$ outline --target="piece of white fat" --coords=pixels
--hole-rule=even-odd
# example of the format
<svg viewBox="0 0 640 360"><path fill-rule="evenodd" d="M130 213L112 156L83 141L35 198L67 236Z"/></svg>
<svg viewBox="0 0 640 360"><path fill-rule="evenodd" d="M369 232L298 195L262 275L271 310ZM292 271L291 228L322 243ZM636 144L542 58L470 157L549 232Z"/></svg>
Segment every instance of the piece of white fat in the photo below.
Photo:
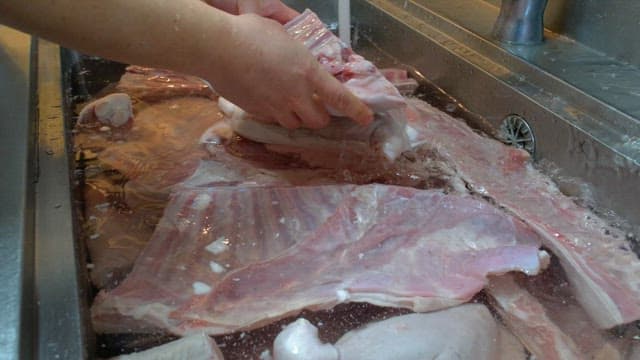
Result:
<svg viewBox="0 0 640 360"><path fill-rule="evenodd" d="M205 247L206 250L216 255L221 253L227 250L228 248L229 242L225 237L221 237L216 240L210 244Z"/></svg>
<svg viewBox="0 0 640 360"><path fill-rule="evenodd" d="M83 108L79 115L78 122L81 124L89 123L96 120L103 124L118 127L124 125L127 121L133 117L133 113L131 99L129 95L122 93L114 93L116 94L111 94L90 103Z"/></svg>
<svg viewBox="0 0 640 360"><path fill-rule="evenodd" d="M240 118L246 116L246 112L236 105L222 97L219 97L218 102L218 106L223 114L228 118Z"/></svg>
<svg viewBox="0 0 640 360"><path fill-rule="evenodd" d="M377 153L387 160L393 161L403 152L411 149L411 143L407 134L405 117L402 109L394 109L381 113L377 113L372 123L367 126L363 126L347 118L333 117L328 126L321 129L314 129L302 128L291 130L275 124L269 124L257 121L241 109L224 99L220 97L219 105L226 117L233 131L245 138L265 144L291 146L306 149L316 149L320 150L340 146L351 152L358 153Z"/></svg>
<svg viewBox="0 0 640 360"><path fill-rule="evenodd" d="M214 261L210 261L209 266L210 264L210 267L213 272L218 274L226 271L225 267Z"/></svg>
<svg viewBox="0 0 640 360"><path fill-rule="evenodd" d="M338 350L332 344L323 344L318 337L318 329L312 324L304 318L301 318L286 326L277 336L274 342L273 355L273 360L339 360Z"/></svg>
<svg viewBox="0 0 640 360"><path fill-rule="evenodd" d="M210 292L212 289L210 286L202 282L197 281L192 284L194 294L199 295L205 294Z"/></svg>
<svg viewBox="0 0 640 360"><path fill-rule="evenodd" d="M120 356L112 359L127 360L223 360L223 356L213 339L203 333L199 333L184 337L178 340L173 341L160 346L155 347L145 351Z"/></svg>
<svg viewBox="0 0 640 360"><path fill-rule="evenodd" d="M336 291L336 294L338 301L343 302L344 302L349 299L349 292L343 289L341 289Z"/></svg>
<svg viewBox="0 0 640 360"><path fill-rule="evenodd" d="M205 193L196 196L194 199L191 207L195 210L197 210L201 211L206 209L209 205L211 201L212 200L210 195Z"/></svg>

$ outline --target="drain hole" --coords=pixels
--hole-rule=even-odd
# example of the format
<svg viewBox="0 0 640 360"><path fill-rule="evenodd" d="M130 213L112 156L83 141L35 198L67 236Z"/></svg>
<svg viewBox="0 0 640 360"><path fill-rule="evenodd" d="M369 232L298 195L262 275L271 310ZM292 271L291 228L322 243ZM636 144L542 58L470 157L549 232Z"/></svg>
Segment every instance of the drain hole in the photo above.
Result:
<svg viewBox="0 0 640 360"><path fill-rule="evenodd" d="M533 158L535 151L535 138L532 130L530 126L524 118L518 115L513 114L506 117L501 124L499 136L502 141L507 144L513 146L523 149L530 153Z"/></svg>

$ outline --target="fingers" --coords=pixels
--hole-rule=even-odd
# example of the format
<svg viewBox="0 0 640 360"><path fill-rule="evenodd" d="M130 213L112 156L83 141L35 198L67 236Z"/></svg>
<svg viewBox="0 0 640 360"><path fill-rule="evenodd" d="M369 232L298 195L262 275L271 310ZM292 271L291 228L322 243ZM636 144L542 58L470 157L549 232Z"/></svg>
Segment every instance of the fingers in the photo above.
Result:
<svg viewBox="0 0 640 360"><path fill-rule="evenodd" d="M285 24L293 19L299 15L300 13L277 0L278 5L273 13L269 17L277 21L282 24Z"/></svg>
<svg viewBox="0 0 640 360"><path fill-rule="evenodd" d="M302 123L302 122L298 117L297 115L293 113L282 112L278 114L277 118L276 118L278 123L283 127L287 128L288 129L296 129L301 127Z"/></svg>
<svg viewBox="0 0 640 360"><path fill-rule="evenodd" d="M302 126L312 129L319 129L327 126L331 120L328 112L317 97L313 95L300 97L298 102L294 103L294 109L295 113L302 121Z"/></svg>
<svg viewBox="0 0 640 360"><path fill-rule="evenodd" d="M300 14L287 6L279 0L237 0L237 6L239 14L253 13L261 16L270 18L282 24L284 24Z"/></svg>
<svg viewBox="0 0 640 360"><path fill-rule="evenodd" d="M311 82L321 100L328 106L361 124L366 125L370 123L373 119L373 113L366 105L353 94L336 79L318 66L311 74Z"/></svg>

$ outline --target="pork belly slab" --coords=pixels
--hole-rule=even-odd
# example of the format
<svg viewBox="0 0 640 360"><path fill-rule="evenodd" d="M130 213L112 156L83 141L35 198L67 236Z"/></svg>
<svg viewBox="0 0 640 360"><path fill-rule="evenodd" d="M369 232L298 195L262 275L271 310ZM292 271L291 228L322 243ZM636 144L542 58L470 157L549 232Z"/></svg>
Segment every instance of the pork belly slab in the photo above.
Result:
<svg viewBox="0 0 640 360"><path fill-rule="evenodd" d="M369 324L345 334L333 345L329 343L322 343L318 337L318 329L305 319L301 318L290 324L274 340L273 360L382 360L395 359L410 360L439 359L514 360L527 358L521 343L499 325L485 306L478 304L466 304L448 309L424 314L411 314L398 316Z"/></svg>
<svg viewBox="0 0 640 360"><path fill-rule="evenodd" d="M101 292L93 303L92 316L95 330L102 333L151 331L161 329L180 334L203 331L209 334L221 334L256 328L307 309L313 310L328 309L341 302L367 302L378 305L405 308L420 312L440 309L464 303L485 286L487 275L518 271L533 275L538 273L547 258L539 249L540 240L527 226L487 203L468 196L446 195L440 192L382 185L330 185L305 187L237 188L215 188L184 190L174 194L148 246L139 257L132 272L119 287L109 292Z"/></svg>
<svg viewBox="0 0 640 360"><path fill-rule="evenodd" d="M570 198L562 194L551 180L532 167L527 153L474 133L469 127L421 101L411 99L411 108L407 113L413 145L433 148L459 175L472 191L491 199L530 225L543 238L543 243L559 258L580 303L600 327L607 328L640 319L640 262L625 240L625 234L614 228L588 210L579 206Z"/></svg>

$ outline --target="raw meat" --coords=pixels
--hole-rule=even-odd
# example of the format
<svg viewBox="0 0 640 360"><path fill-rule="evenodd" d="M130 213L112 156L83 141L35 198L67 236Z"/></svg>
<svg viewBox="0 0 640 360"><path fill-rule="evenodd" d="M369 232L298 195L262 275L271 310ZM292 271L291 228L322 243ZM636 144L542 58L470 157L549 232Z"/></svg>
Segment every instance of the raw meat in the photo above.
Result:
<svg viewBox="0 0 640 360"><path fill-rule="evenodd" d="M317 328L303 318L290 324L279 334L274 343L274 360L374 360L401 359L405 360L440 359L466 359L509 360L526 358L524 348L493 319L486 307L476 304L469 304L431 313L402 315L367 325L344 335L335 345L320 343L317 334Z"/></svg>
<svg viewBox="0 0 640 360"><path fill-rule="evenodd" d="M212 338L202 333L191 335L157 347L144 351L116 357L111 360L223 360L223 357L218 347Z"/></svg>
<svg viewBox="0 0 640 360"><path fill-rule="evenodd" d="M213 99L217 96L208 83L197 77L193 76L176 73L172 71L131 65L127 67L125 73L121 78L116 86L117 91L126 93L135 98L149 102L153 102L174 97L197 96L205 97Z"/></svg>
<svg viewBox="0 0 640 360"><path fill-rule="evenodd" d="M171 99L149 106L139 111L133 127L116 141L112 142L97 155L100 161L125 175L130 181L135 183L137 189L152 194L161 194L168 195L170 187L190 176L198 166L200 160L208 157L206 150L202 148L199 139L206 129L221 119L215 102L205 98L192 97Z"/></svg>
<svg viewBox="0 0 640 360"><path fill-rule="evenodd" d="M525 290L521 289L509 278L505 276L491 280L488 291L494 300L499 313L509 327L536 358L552 360L561 360L582 359L582 356L573 340L554 324L548 317L542 305Z"/></svg>
<svg viewBox="0 0 640 360"><path fill-rule="evenodd" d="M408 150L408 140L403 123L395 120L390 114L403 114L398 110L391 110L385 114L377 114L371 124L366 127L358 124L347 118L333 118L325 128L319 129L310 129L302 128L293 130L282 127L278 125L265 123L253 120L243 111L221 97L219 103L235 133L254 141L269 144L296 147L313 151L321 151L325 157L331 157L344 164L367 162L365 161L395 160L403 151Z"/></svg>
<svg viewBox="0 0 640 360"><path fill-rule="evenodd" d="M222 184L224 180L234 184L243 183L257 185L276 184L307 185L337 183L345 183L360 184L379 183L411 187L420 189L439 188L449 191L467 192L465 185L454 170L445 163L431 150L427 156L419 149L409 157L402 156L392 164L382 164L378 162L349 163L342 157L337 161L328 161L327 154L331 151L304 150L297 148L281 146L274 152L274 145L261 144L235 135L225 122L218 122L204 133L201 139L214 161L203 163L191 179L184 181L195 186ZM284 177L282 182L274 182L275 178ZM417 157L424 159L417 163Z"/></svg>
<svg viewBox="0 0 640 360"><path fill-rule="evenodd" d="M211 156L202 148L198 138L212 124L221 119L215 101L202 98L176 98L148 106L138 103L136 120L128 126L110 127L106 132L81 124L76 127L75 140L78 171L83 174L83 214L85 221L84 231L91 261L90 275L93 284L100 288L111 288L118 284L130 270L139 253L148 241L167 201L171 187L190 176L202 160Z"/></svg>
<svg viewBox="0 0 640 360"><path fill-rule="evenodd" d="M123 125L133 118L133 113L131 99L128 94L120 93L115 93L96 100L86 105L79 114L78 123L83 125L96 124L118 127Z"/></svg>
<svg viewBox="0 0 640 360"><path fill-rule="evenodd" d="M327 309L341 302L363 302L426 311L448 307L465 302L484 287L487 275L518 271L533 275L539 272L547 259L539 250L539 240L527 227L486 203L467 196L444 195L440 192L381 185L336 185L332 186L281 188L222 188L185 190L174 195L150 243L138 259L133 271L119 287L110 292L101 292L96 299L92 311L94 327L98 332L149 331L164 329L179 334L202 330L210 334L220 334L259 327L305 309Z"/></svg>
<svg viewBox="0 0 640 360"><path fill-rule="evenodd" d="M580 303L600 327L607 328L640 319L640 262L625 240L625 234L609 225L591 212L575 204L573 200L563 195L551 180L533 168L525 151L510 147L475 133L463 123L454 119L423 102L411 100L413 110L407 111L413 145L432 148L452 167L474 192L491 199L522 219L541 235L544 244L559 258Z"/></svg>
<svg viewBox="0 0 640 360"><path fill-rule="evenodd" d="M152 199L140 198L136 191L123 191L122 187L115 184L104 173L86 180L86 184L84 188L84 207L83 211L84 223L83 231L86 236L86 243L90 256L89 274L92 282L96 287L110 289L119 284L130 271L138 255L146 245L152 234L154 229L162 214L166 202Z"/></svg>
<svg viewBox="0 0 640 360"><path fill-rule="evenodd" d="M406 96L410 96L414 94L419 86L419 82L409 76L407 70L396 68L387 68L385 69L380 69L380 71L386 79L394 85L398 90L401 95Z"/></svg>
<svg viewBox="0 0 640 360"><path fill-rule="evenodd" d="M405 106L405 101L398 91L373 64L355 53L328 30L315 14L308 9L284 27L293 38L302 42L318 60L323 67L332 74L376 113L373 123L365 127L345 118L334 118L326 128L318 130L303 129L289 130L276 125L258 122L249 115L224 99L220 99L220 107L229 119L234 131L246 138L263 143L299 147L329 153L335 159L344 161L343 157L356 156L350 162L366 162L377 161L381 159L394 160L404 151L409 149L405 129L405 123L402 110ZM341 116L331 109L332 115ZM378 158L371 159L371 154Z"/></svg>
<svg viewBox="0 0 640 360"><path fill-rule="evenodd" d="M491 279L487 292L495 297L494 303L502 318L515 333L521 336L526 346L529 341L535 341L528 349L539 358L559 359L570 358L569 350L578 349L572 353L574 358L604 359L623 359L628 351L634 335L633 327L629 327L627 331L614 333L598 329L577 302L559 264L554 260L549 269L539 276L526 278L514 276L514 280L504 279ZM640 329L636 329L635 334L640 333Z"/></svg>
<svg viewBox="0 0 640 360"><path fill-rule="evenodd" d="M382 113L394 108L401 108L405 106L405 101L398 91L371 62L356 54L328 29L315 13L308 9L285 25L285 30L295 39L302 42L325 69L339 80L352 92L370 107L375 113Z"/></svg>

